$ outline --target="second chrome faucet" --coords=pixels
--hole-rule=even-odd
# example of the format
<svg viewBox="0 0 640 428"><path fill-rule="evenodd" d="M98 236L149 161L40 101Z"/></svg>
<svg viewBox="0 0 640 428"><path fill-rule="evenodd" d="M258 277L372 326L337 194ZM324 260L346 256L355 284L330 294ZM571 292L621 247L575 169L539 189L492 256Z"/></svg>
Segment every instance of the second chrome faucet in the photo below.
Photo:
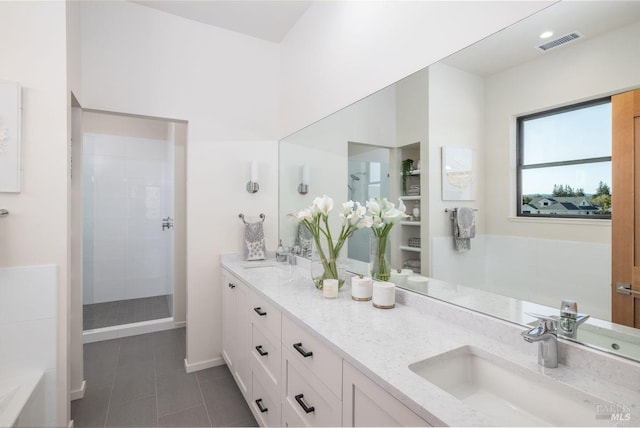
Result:
<svg viewBox="0 0 640 428"><path fill-rule="evenodd" d="M542 366L548 368L554 368L558 367L558 352L557 333L556 322L553 318L537 314L527 313L527 315L538 319L539 323L536 327L520 333L527 342L538 344L538 363Z"/></svg>

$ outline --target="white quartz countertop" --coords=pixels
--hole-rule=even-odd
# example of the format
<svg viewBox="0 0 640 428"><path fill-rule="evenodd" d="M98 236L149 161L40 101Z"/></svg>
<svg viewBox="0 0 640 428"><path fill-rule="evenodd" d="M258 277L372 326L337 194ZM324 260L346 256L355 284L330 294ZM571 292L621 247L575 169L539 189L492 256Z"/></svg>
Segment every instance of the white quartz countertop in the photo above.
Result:
<svg viewBox="0 0 640 428"><path fill-rule="evenodd" d="M404 290L397 290L397 304L393 310L375 309L370 302L357 302L352 300L348 280L336 299L325 299L313 285L308 270L302 267L275 265L271 263L251 264L238 255L223 255L222 260L223 267L274 304L354 366L432 425L469 426L493 426L501 424L420 377L408 368L411 364L466 345L472 346L569 385L605 402L632 406L632 419L619 425L640 426L640 395L640 364L604 354L565 342L560 345L559 355L560 365L557 369L545 369L537 364L537 345L525 343L518 333L524 329L515 325ZM603 420L601 425L610 425L609 421ZM594 425L596 412L594 405Z"/></svg>

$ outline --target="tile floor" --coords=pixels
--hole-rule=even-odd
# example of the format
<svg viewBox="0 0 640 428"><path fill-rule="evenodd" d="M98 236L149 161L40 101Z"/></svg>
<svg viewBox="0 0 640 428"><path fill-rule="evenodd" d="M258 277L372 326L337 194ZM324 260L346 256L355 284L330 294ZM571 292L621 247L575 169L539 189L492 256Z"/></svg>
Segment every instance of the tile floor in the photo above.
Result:
<svg viewBox="0 0 640 428"><path fill-rule="evenodd" d="M83 329L85 330L132 323L156 319L166 318L171 316L169 307L171 295L161 295L144 298L131 299L100 303L83 305Z"/></svg>
<svg viewBox="0 0 640 428"><path fill-rule="evenodd" d="M220 366L189 374L185 373L183 360L185 355L185 329L183 328L88 344L84 344L84 370L87 387L84 398L71 402L71 415L75 427L186 427L237 426L258 426L248 406L226 366Z"/></svg>

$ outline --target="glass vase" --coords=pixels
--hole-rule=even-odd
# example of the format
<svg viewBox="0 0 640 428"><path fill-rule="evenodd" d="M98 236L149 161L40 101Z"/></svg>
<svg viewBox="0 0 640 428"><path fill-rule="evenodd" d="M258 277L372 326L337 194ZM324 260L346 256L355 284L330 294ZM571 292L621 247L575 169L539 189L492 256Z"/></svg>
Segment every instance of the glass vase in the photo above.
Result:
<svg viewBox="0 0 640 428"><path fill-rule="evenodd" d="M370 238L370 260L371 278L381 281L388 281L390 277L390 268L387 253L388 235L379 236L373 235Z"/></svg>
<svg viewBox="0 0 640 428"><path fill-rule="evenodd" d="M340 290L343 286L345 281L347 262L346 257L341 250L335 259L330 258L329 253L328 246L326 242L319 243L314 240L313 244L314 248L312 255L310 266L311 274L315 287L319 289L323 289L323 281L326 279L338 279L338 284ZM318 245L321 245L321 251L318 251Z"/></svg>

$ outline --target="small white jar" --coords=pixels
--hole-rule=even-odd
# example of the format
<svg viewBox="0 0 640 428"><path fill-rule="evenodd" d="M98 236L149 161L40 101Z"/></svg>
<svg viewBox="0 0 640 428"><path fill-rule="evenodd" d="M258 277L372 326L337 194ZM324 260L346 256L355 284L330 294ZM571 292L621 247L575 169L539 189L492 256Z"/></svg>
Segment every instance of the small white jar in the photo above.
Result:
<svg viewBox="0 0 640 428"><path fill-rule="evenodd" d="M395 284L390 282L378 281L374 281L372 289L372 303L374 307L382 309L390 309L395 307Z"/></svg>
<svg viewBox="0 0 640 428"><path fill-rule="evenodd" d="M429 280L426 276L414 275L407 278L407 287L413 290L426 291L428 284Z"/></svg>
<svg viewBox="0 0 640 428"><path fill-rule="evenodd" d="M398 269L390 271L390 281L399 286L403 287L407 287L407 278L414 274L411 269Z"/></svg>
<svg viewBox="0 0 640 428"><path fill-rule="evenodd" d="M336 279L324 279L323 282L323 296L326 298L337 298L339 290L339 281Z"/></svg>
<svg viewBox="0 0 640 428"><path fill-rule="evenodd" d="M371 277L365 276L354 276L351 280L351 289L352 299L356 301L370 301L372 298L372 290L373 282Z"/></svg>

